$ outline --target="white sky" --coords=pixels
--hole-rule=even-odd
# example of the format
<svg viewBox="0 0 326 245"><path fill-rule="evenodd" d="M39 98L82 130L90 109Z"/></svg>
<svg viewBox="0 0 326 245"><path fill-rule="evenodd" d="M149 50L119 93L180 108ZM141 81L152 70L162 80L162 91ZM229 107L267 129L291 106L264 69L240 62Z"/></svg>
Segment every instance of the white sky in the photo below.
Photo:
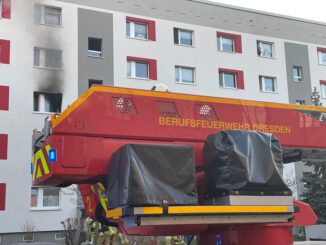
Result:
<svg viewBox="0 0 326 245"><path fill-rule="evenodd" d="M272 1L260 0L209 0L216 2L253 9L285 15L307 19L312 20L324 22L326 23L326 13L325 15L326 1L324 0L311 0L307 1L299 0L276 0Z"/></svg>

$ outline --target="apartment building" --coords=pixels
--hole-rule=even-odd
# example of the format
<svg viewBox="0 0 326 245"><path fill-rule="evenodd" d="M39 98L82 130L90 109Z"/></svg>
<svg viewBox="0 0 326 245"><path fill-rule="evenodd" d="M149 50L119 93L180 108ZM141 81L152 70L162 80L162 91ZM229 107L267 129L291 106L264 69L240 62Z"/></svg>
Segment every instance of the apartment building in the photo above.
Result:
<svg viewBox="0 0 326 245"><path fill-rule="evenodd" d="M34 240L63 242L62 220L76 216L75 193L69 189L31 187L31 135L34 128L41 129L45 117L52 113L60 113L93 84L148 89L159 83L165 83L172 92L295 104L311 104L311 91L315 86L321 94L321 102L326 103L326 24L263 12L256 11L199 0L113 0L109 1L93 0L0 0L0 199L0 245L27 240L22 231L25 223L31 221L35 226Z"/></svg>

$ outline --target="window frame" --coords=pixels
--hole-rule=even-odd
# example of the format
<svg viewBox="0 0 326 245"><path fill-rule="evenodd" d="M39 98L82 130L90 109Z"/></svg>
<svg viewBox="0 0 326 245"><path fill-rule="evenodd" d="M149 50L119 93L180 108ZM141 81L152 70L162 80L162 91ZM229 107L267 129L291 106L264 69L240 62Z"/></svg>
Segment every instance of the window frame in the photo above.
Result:
<svg viewBox="0 0 326 245"><path fill-rule="evenodd" d="M184 29L178 29L178 45L187 46L193 47L194 46L193 35L193 31ZM181 32L186 33L190 33L191 37L190 42L191 40L191 44L190 45L188 44L181 43L181 36L180 34Z"/></svg>
<svg viewBox="0 0 326 245"><path fill-rule="evenodd" d="M35 14L35 19L34 19L36 24L48 26L53 27L62 27L62 12L63 12L61 7L51 5L36 3L35 6L34 11L38 11L38 9L39 7L40 12L40 21L39 23L37 19ZM45 23L45 10L46 8L50 8L60 10L60 14L59 25L56 25ZM36 6L40 6L38 7Z"/></svg>
<svg viewBox="0 0 326 245"><path fill-rule="evenodd" d="M321 90L320 95L322 99L326 99L326 82L325 80L321 80L320 83L320 92Z"/></svg>
<svg viewBox="0 0 326 245"><path fill-rule="evenodd" d="M88 43L87 56L93 58L98 58L102 59L104 58L103 45L103 38L92 37L88 37ZM91 39L96 40L100 40L101 42L101 51L91 50L90 47L90 43L89 43ZM95 55L92 55L92 53L97 54L99 54L99 56Z"/></svg>
<svg viewBox="0 0 326 245"><path fill-rule="evenodd" d="M175 68L175 83L181 84L196 85L196 74L195 69L194 67L182 66L176 65ZM191 70L192 72L192 76L193 80L190 84L189 82L184 82L182 76L182 70L184 69ZM178 68L178 74L179 80L176 79L176 71Z"/></svg>
<svg viewBox="0 0 326 245"><path fill-rule="evenodd" d="M33 60L33 67L36 68L42 69L59 70L63 70L63 54L62 50L50 48L36 47L34 47ZM46 52L48 51L58 51L60 59L60 63L59 68L55 67L46 66ZM39 64L38 67L35 63L35 51L38 50L39 50L39 54L38 61L39 59ZM41 59L42 57L43 59ZM42 60L42 62L40 61Z"/></svg>
<svg viewBox="0 0 326 245"><path fill-rule="evenodd" d="M54 93L44 92L34 91L33 94L33 113L47 114L51 114L56 113L60 114L62 111L63 94L61 93ZM60 110L60 112L54 112L42 110L38 109L39 110L35 110L36 104L35 98L37 97L38 99L37 104L39 109L40 107L40 95L44 95L44 100L46 100L46 95L54 95L61 96L60 100L61 98L60 106L58 106Z"/></svg>
<svg viewBox="0 0 326 245"><path fill-rule="evenodd" d="M22 237L22 242L34 242L35 240L35 234L34 234L26 233L28 234L23 234ZM32 240L31 240L25 237L27 237L28 236L32 236Z"/></svg>
<svg viewBox="0 0 326 245"><path fill-rule="evenodd" d="M133 39L142 40L148 41L149 39L149 27L148 23L144 22L136 21L127 20L126 23L126 37L129 38ZM146 38L136 37L136 31L135 25L137 25L137 24L141 25L145 25L146 29ZM129 37L127 34L127 23L129 23Z"/></svg>
<svg viewBox="0 0 326 245"><path fill-rule="evenodd" d="M66 234L63 232L59 232L55 233L54 239L57 241L64 240L66 239ZM60 235L58 234L63 235L63 238L59 238L56 236Z"/></svg>
<svg viewBox="0 0 326 245"><path fill-rule="evenodd" d="M259 79L260 92L268 93L272 93L274 94L278 93L278 90L276 77L270 76L261 75L260 74ZM274 91L269 91L265 89L266 87L265 83L265 79L272 79L273 83Z"/></svg>
<svg viewBox="0 0 326 245"><path fill-rule="evenodd" d="M275 44L273 42L258 40L257 43L257 54L259 57L272 59L275 58ZM267 56L263 55L262 49L262 45L265 44L270 45L271 49L271 56Z"/></svg>
<svg viewBox="0 0 326 245"><path fill-rule="evenodd" d="M231 53L235 53L235 37L231 36L229 36L217 35L217 39L219 39L218 44L219 44L218 51L223 52ZM232 49L231 51L225 50L223 48L223 39L231 39L232 41Z"/></svg>
<svg viewBox="0 0 326 245"><path fill-rule="evenodd" d="M222 81L219 81L219 86L220 88L231 89L238 89L238 78L237 73L233 72L221 71L219 71L219 79L222 75ZM233 76L234 78L234 82L235 86L234 87L230 87L225 85L225 81L224 76L226 74L228 74ZM221 85L222 83L222 87Z"/></svg>
<svg viewBox="0 0 326 245"><path fill-rule="evenodd" d="M302 83L303 81L303 70L301 66L293 66L292 69L292 77L294 82ZM293 69L298 69L299 73L299 76L295 76L293 72L295 70ZM298 80L295 79L298 78Z"/></svg>
<svg viewBox="0 0 326 245"><path fill-rule="evenodd" d="M324 63L323 61L322 56L322 54L324 54L326 58L326 48L322 48L318 47L317 49L318 57L318 64L321 65L326 65L326 59Z"/></svg>
<svg viewBox="0 0 326 245"><path fill-rule="evenodd" d="M127 78L132 79L150 80L150 63L145 61L139 61L131 60L127 60ZM139 64L146 64L147 66L147 77L137 77L136 74L137 74L136 67L137 62ZM130 76L128 73L128 68L130 62Z"/></svg>
<svg viewBox="0 0 326 245"><path fill-rule="evenodd" d="M55 187L33 187L31 188L30 201L30 210L60 210L61 208L62 197L61 196L61 188ZM44 189L50 189L53 188L57 188L58 190L58 206L45 206L43 205L44 197ZM32 189L37 189L37 205L36 207L32 207Z"/></svg>
<svg viewBox="0 0 326 245"><path fill-rule="evenodd" d="M127 27L127 22L132 22L142 24L146 24L147 26L147 39L135 38L129 37L127 36L127 32L125 30L125 36L128 38L134 39L146 41L156 41L156 22L152 20L145 19L132 17L130 16L126 16L126 24L125 26ZM127 28L125 29L127 30Z"/></svg>
<svg viewBox="0 0 326 245"><path fill-rule="evenodd" d="M158 74L157 73L157 60L148 58L144 58L132 56L127 56L126 71L126 77L131 79L150 80L156 81L157 79ZM133 77L128 75L128 62L134 62L143 63L147 63L148 65L148 78L141 78ZM133 74L131 70L131 75ZM134 75L136 75L135 73Z"/></svg>
<svg viewBox="0 0 326 245"><path fill-rule="evenodd" d="M187 47L195 47L194 32L194 30L187 29L174 27L174 43L175 45ZM185 44L181 43L181 37L180 32L187 32L191 34L191 45L187 44ZM177 36L176 38L175 36L176 34Z"/></svg>

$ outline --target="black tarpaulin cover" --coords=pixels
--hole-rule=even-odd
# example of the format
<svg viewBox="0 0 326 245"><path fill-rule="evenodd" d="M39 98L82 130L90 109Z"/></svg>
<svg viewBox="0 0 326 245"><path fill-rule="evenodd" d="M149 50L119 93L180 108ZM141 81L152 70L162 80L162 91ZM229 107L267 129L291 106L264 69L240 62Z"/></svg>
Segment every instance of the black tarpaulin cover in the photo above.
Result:
<svg viewBox="0 0 326 245"><path fill-rule="evenodd" d="M203 154L206 166L206 173L208 180L208 187L207 192L208 196L214 196L222 194L232 194L236 193L240 194L279 195L291 195L291 192L283 181L282 176L283 165L282 160L282 151L279 141L271 134L254 131L227 130L221 131L215 134L208 136L204 145Z"/></svg>
<svg viewBox="0 0 326 245"><path fill-rule="evenodd" d="M108 177L108 208L113 209L118 207L135 206L161 205L165 199L169 205L198 205L198 200L195 173L195 165L193 148L189 146L148 145L142 144L129 144L123 146L113 154L110 161Z"/></svg>

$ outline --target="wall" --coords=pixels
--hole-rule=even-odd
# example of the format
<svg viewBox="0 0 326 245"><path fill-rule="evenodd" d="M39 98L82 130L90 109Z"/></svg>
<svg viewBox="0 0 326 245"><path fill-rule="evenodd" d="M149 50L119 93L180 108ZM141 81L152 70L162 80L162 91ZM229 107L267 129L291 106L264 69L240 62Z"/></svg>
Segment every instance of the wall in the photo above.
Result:
<svg viewBox="0 0 326 245"><path fill-rule="evenodd" d="M114 68L113 59L114 55L113 48L113 20L112 14L101 12L97 12L79 8L78 11L78 79L79 83L78 88L79 96L88 89L88 79L102 80L104 85L113 85L114 77ZM102 38L103 57L100 58L88 57L87 53L88 49L88 37Z"/></svg>
<svg viewBox="0 0 326 245"><path fill-rule="evenodd" d="M76 217L76 208L67 195L61 195L61 205L59 210L44 210L30 211L31 182L30 166L31 158L31 137L33 128L42 129L44 119L48 114L33 113L33 91L45 91L52 92L53 87L63 93L63 110L77 98L77 12L75 8L68 4L51 1L32 1L12 0L12 16L10 20L0 19L1 38L11 40L11 64L7 65L0 64L0 85L10 85L10 96L9 111L0 111L0 128L2 133L8 133L9 139L8 160L0 162L0 183L7 183L6 210L0 213L0 233L21 232L21 225L29 219L35 223L37 231L62 230L60 222L69 217ZM34 46L63 49L63 69L58 71L43 69L33 68L33 50ZM63 7L63 27L57 28L34 24L34 6L36 2Z"/></svg>

